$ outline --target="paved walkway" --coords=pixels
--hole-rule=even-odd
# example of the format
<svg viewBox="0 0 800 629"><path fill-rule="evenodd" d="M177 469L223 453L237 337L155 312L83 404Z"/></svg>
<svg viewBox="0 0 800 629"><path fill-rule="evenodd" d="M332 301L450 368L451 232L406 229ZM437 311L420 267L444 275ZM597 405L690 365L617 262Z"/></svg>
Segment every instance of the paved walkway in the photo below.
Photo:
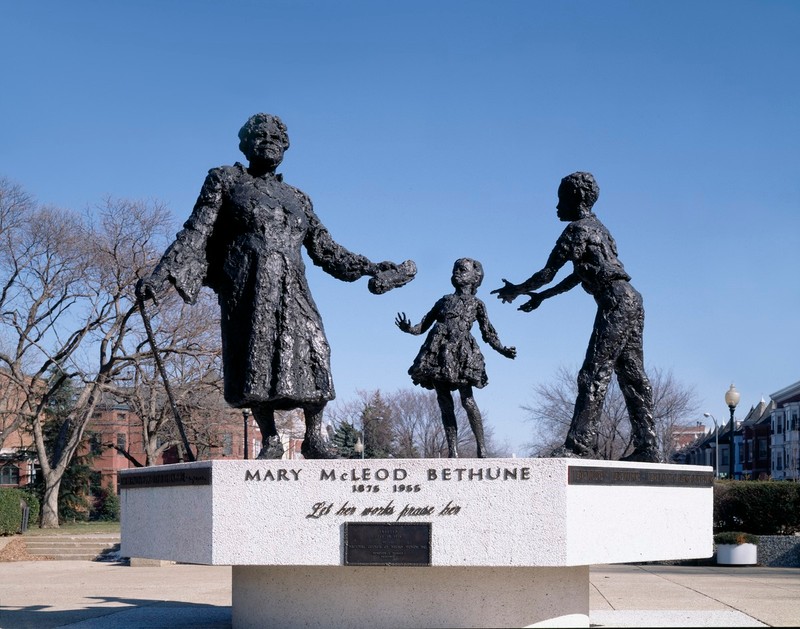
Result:
<svg viewBox="0 0 800 629"><path fill-rule="evenodd" d="M612 627L685 627L800 626L800 568L744 567L651 565L615 565L593 566L590 571L590 622L593 626Z"/></svg>
<svg viewBox="0 0 800 629"><path fill-rule="evenodd" d="M63 561L25 561L0 563L0 629L67 627L73 629L197 628L202 629L228 629L231 625L231 568L223 566L166 565L159 567L133 567L114 562ZM591 567L590 624L595 627L717 627L800 626L800 568L637 565L608 565Z"/></svg>

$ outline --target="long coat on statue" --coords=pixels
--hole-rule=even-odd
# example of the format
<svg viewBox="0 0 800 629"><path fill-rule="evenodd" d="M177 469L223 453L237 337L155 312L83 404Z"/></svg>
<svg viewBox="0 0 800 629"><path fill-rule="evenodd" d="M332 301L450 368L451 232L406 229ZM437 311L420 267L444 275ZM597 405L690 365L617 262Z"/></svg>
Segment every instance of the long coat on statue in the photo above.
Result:
<svg viewBox="0 0 800 629"><path fill-rule="evenodd" d="M301 250L304 246L312 262L339 280L353 281L363 276L373 264L364 256L351 252L336 243L316 216L309 198L301 191L283 182L281 175L271 173L258 177L251 176L241 163L210 170L191 215L154 270L152 279L172 282L184 300L192 304L204 284L216 291L220 306L225 400L236 408L269 401L275 408L289 408L328 401L335 397L330 368L330 351L321 319L307 283Z"/></svg>

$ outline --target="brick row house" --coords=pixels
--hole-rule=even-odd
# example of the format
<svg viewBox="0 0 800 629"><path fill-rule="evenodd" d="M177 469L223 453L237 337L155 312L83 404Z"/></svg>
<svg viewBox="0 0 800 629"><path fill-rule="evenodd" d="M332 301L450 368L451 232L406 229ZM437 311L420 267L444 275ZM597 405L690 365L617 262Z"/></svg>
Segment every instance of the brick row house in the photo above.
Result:
<svg viewBox="0 0 800 629"><path fill-rule="evenodd" d="M87 428L90 448L93 456L90 464L93 470L100 475L102 485L117 491L117 472L146 465L144 442L144 434L141 420L125 403L111 402L98 407ZM244 459L246 450L250 458L257 442L260 444L260 433L251 416L236 409L222 408L207 419L205 431L198 441L202 443L197 454L199 459ZM156 464L176 463L182 461L178 447L172 446L163 451ZM247 443L244 439L247 432Z"/></svg>
<svg viewBox="0 0 800 629"><path fill-rule="evenodd" d="M35 479L36 457L31 434L18 430L14 430L6 437L0 450L0 486L26 486Z"/></svg>
<svg viewBox="0 0 800 629"><path fill-rule="evenodd" d="M800 481L800 381L771 394L769 402L763 399L749 410L743 420L734 419L733 434L733 448L731 448L731 426L730 419L704 435L678 452L675 461L690 464L715 466L717 447L719 451L719 476L726 479L729 475L731 452L733 456L734 479L755 480L771 479Z"/></svg>
<svg viewBox="0 0 800 629"><path fill-rule="evenodd" d="M772 413L770 425L771 430L770 441L771 451L768 455L771 466L771 475L773 479L800 480L800 381L771 394L776 407Z"/></svg>
<svg viewBox="0 0 800 629"><path fill-rule="evenodd" d="M36 458L32 435L28 432L20 429L17 425L20 420L19 410L22 406L23 393L15 384L8 371L0 368L0 486L24 486L33 481L35 474Z"/></svg>
<svg viewBox="0 0 800 629"><path fill-rule="evenodd" d="M145 465L146 461L142 423L137 415L124 403L111 400L99 404L87 426L85 442L80 454L91 454L90 465L99 483L113 491L117 491L117 472ZM222 404L216 409L203 411L202 434L190 429L190 441L200 443L197 455L202 460L235 459L255 458L261 449L261 434L250 412L231 408ZM22 427L7 434L0 452L0 486L26 486L36 479L38 462L31 434ZM284 458L302 458L300 451L303 434L301 415L287 413L279 424L283 426ZM178 463L181 459L178 447L167 448L158 458L157 464Z"/></svg>

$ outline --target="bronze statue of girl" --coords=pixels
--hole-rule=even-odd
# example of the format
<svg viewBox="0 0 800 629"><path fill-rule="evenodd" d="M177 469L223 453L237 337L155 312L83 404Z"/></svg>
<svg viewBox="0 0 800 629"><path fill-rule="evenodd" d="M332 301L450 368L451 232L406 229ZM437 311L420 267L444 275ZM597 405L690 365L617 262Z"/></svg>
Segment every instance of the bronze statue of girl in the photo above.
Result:
<svg viewBox="0 0 800 629"><path fill-rule="evenodd" d="M512 359L516 357L516 348L502 345L494 328L488 318L484 302L475 296L484 276L481 263L468 257L455 261L451 281L456 291L439 299L418 325L413 326L404 313L398 313L395 323L403 332L419 335L432 328L408 372L414 384L436 391L447 441L450 459L458 457L457 444L457 426L452 391L458 390L477 443L477 457L484 458L486 451L481 413L473 396L473 387L483 388L488 382L483 355L470 331L473 323L478 322L483 340L500 354Z"/></svg>

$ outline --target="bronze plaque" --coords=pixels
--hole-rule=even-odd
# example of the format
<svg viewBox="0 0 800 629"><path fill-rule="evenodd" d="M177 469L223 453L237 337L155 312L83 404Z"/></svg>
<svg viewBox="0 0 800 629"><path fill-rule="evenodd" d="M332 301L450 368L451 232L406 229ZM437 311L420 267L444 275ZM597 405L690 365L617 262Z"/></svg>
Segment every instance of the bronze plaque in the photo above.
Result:
<svg viewBox="0 0 800 629"><path fill-rule="evenodd" d="M431 566L431 523L402 523L392 522L390 523L344 523L344 564L356 566Z"/></svg>
<svg viewBox="0 0 800 629"><path fill-rule="evenodd" d="M172 486L188 486L211 485L211 467L194 468L177 470L159 470L157 466L145 469L127 470L118 473L118 486L122 489L129 489Z"/></svg>
<svg viewBox="0 0 800 629"><path fill-rule="evenodd" d="M568 466L568 485L606 485L649 486L700 487L712 487L714 475L712 471L693 470L681 470L610 467Z"/></svg>

